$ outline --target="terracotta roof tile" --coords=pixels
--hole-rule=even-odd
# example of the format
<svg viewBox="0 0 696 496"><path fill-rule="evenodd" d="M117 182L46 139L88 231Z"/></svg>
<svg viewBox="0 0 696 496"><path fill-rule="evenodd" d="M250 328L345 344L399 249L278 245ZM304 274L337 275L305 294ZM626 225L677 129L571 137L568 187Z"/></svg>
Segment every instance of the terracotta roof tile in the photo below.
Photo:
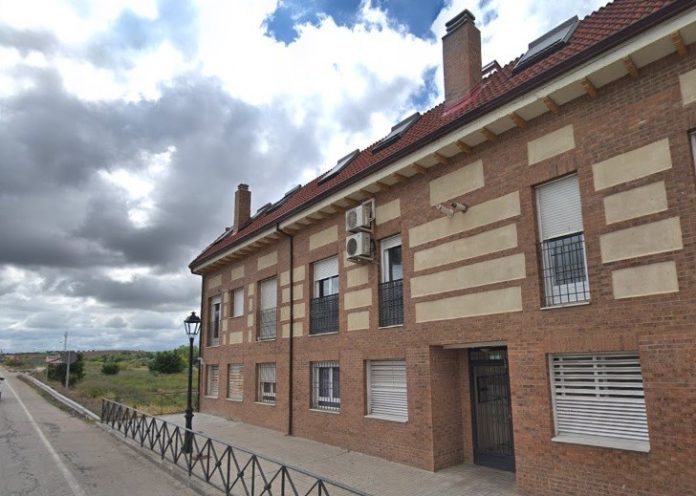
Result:
<svg viewBox="0 0 696 496"><path fill-rule="evenodd" d="M372 153L373 144L361 152L359 156L332 178L320 184L317 178L305 185L278 208L257 218L237 232L230 232L206 248L189 266L193 267L231 246L272 225L289 215L297 212L310 203L337 189L358 175L368 173L396 160L399 153L418 143L424 143L435 133L456 121L461 120L519 88L523 85L545 75L561 64L607 40L652 14L672 4L685 3L678 0L616 0L584 18L579 24L566 46L526 68L513 73L517 58L481 81L467 96L447 109L444 104L440 104L428 111L395 143L376 153Z"/></svg>

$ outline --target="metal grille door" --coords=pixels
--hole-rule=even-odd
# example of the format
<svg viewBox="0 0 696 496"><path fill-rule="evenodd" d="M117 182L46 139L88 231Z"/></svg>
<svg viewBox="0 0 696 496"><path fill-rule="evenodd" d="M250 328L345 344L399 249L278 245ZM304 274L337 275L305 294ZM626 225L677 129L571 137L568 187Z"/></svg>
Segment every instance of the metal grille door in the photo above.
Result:
<svg viewBox="0 0 696 496"><path fill-rule="evenodd" d="M472 349L469 354L470 366L472 410L474 437L474 453L475 463L500 469L514 471L514 455L508 369L507 364L507 353L505 348L493 348L491 349Z"/></svg>

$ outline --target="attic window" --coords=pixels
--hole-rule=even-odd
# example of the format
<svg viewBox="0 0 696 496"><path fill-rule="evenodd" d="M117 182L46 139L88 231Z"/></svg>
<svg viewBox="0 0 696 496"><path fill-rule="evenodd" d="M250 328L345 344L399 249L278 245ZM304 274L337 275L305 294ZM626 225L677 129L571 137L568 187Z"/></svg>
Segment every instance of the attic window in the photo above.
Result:
<svg viewBox="0 0 696 496"><path fill-rule="evenodd" d="M574 32L579 22L578 16L574 16L561 24L549 32L529 44L527 51L518 61L513 70L516 71L523 69L544 58L565 46Z"/></svg>
<svg viewBox="0 0 696 496"><path fill-rule="evenodd" d="M338 161L334 167L323 175L319 180L319 184L329 179L337 174L358 156L361 150L357 149L340 159Z"/></svg>
<svg viewBox="0 0 696 496"><path fill-rule="evenodd" d="M485 65L482 69L482 77L484 78L491 75L501 69L501 68L497 60L493 60L493 61Z"/></svg>
<svg viewBox="0 0 696 496"><path fill-rule="evenodd" d="M374 154L386 148L395 142L414 124L418 121L421 116L420 112L416 112L392 127L390 133L384 138L377 142L377 143L373 148L372 153Z"/></svg>
<svg viewBox="0 0 696 496"><path fill-rule="evenodd" d="M267 211L269 212L274 210L278 208L282 205L292 196L298 191L301 189L301 185L297 185L290 190L284 194L283 198L271 205Z"/></svg>
<svg viewBox="0 0 696 496"><path fill-rule="evenodd" d="M251 220L255 220L256 219L265 213L270 209L272 204L271 203L267 203L258 209L257 211L251 219Z"/></svg>
<svg viewBox="0 0 696 496"><path fill-rule="evenodd" d="M231 230L231 227L226 227L224 232L217 237L211 244L211 246L216 244L223 240Z"/></svg>

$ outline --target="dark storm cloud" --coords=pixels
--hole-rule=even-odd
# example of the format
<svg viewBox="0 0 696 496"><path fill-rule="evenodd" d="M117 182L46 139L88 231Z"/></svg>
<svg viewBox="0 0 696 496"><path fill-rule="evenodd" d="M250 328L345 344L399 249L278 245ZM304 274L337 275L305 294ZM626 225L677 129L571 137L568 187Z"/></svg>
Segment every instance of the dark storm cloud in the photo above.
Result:
<svg viewBox="0 0 696 496"><path fill-rule="evenodd" d="M40 30L23 30L17 29L0 22L0 46L4 46L16 48L23 57L31 52L36 51L44 53L54 53L58 48L59 44L57 38L51 32Z"/></svg>

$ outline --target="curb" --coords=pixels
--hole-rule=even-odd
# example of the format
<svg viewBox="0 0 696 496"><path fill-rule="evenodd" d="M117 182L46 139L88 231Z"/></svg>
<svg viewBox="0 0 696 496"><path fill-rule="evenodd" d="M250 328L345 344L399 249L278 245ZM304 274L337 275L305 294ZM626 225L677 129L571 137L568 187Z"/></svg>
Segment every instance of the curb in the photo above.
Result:
<svg viewBox="0 0 696 496"><path fill-rule="evenodd" d="M80 415L90 420L98 422L100 421L100 417L80 404L69 398L63 395L54 389L33 377L25 373L19 373L18 376L31 382L38 387L66 406L70 408Z"/></svg>

